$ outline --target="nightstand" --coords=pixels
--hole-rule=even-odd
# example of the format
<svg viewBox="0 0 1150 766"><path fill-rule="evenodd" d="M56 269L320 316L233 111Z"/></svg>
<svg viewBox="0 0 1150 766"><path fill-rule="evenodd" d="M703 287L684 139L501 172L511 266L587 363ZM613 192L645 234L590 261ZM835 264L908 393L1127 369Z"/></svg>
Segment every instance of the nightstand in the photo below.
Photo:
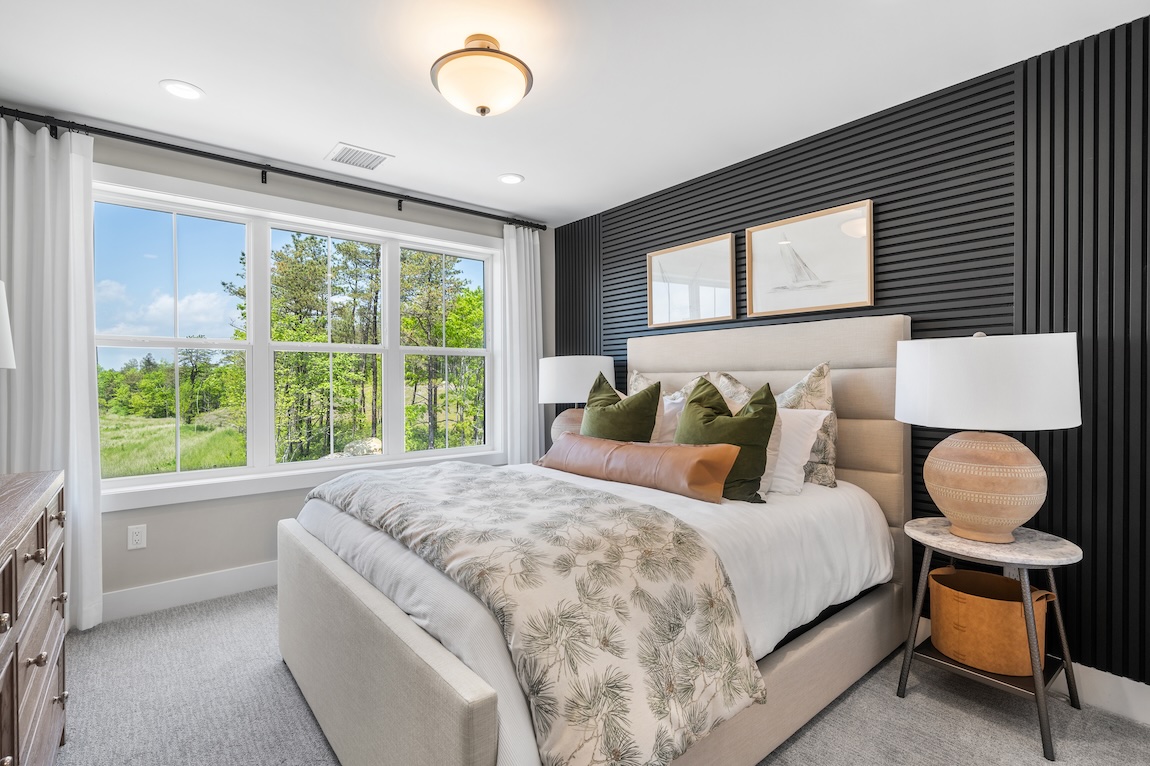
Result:
<svg viewBox="0 0 1150 766"><path fill-rule="evenodd" d="M1014 530L1015 542L1002 544L975 541L951 535L950 522L944 518L920 518L907 522L903 529L909 537L923 545L925 549L897 692L899 697L905 697L908 677L912 662L915 658L994 687L1036 700L1044 756L1050 761L1055 759L1047 709L1046 689L1061 670L1065 670L1071 705L1081 710L1064 623L1054 579L1053 568L1072 564L1082 560L1082 551L1077 545L1056 536L1023 527ZM930 572L932 556L936 551L957 559L998 567L1017 569L1030 653L1032 676L1004 676L986 672L963 664L939 652L928 638L916 647L915 640ZM1045 570L1049 581L1049 589L1055 596L1052 605L1062 653L1061 659L1048 654L1044 670L1040 661L1029 574L1030 570Z"/></svg>

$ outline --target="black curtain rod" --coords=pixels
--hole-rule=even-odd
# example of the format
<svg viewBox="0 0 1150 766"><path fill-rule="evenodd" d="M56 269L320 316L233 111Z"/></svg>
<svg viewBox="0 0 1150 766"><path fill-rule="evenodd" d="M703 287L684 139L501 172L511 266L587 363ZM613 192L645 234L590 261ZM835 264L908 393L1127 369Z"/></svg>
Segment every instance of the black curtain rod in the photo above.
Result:
<svg viewBox="0 0 1150 766"><path fill-rule="evenodd" d="M545 231L547 225L536 222L508 217L442 202L387 191L376 188L288 169L277 168L271 165L178 145L47 116L23 111L0 105L0 114L49 126L54 131L59 128L134 143L261 171L261 180L266 184L266 174L270 172L288 177L310 181L397 200L401 211L403 202L408 202Z"/></svg>

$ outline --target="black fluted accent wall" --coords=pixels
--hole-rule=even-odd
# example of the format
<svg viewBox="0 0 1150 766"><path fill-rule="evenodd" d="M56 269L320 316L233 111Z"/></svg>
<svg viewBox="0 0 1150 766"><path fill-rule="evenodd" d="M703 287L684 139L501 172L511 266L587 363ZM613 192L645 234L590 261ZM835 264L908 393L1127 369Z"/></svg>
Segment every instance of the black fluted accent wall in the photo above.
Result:
<svg viewBox="0 0 1150 766"><path fill-rule="evenodd" d="M1035 521L1038 527L1079 542L1086 554L1083 562L1058 573L1069 615L1071 649L1077 661L1144 682L1150 680L1150 521L1147 515L1147 389L1147 331L1150 327L1147 268L1150 233L1147 145L1150 20L1144 19L1025 62L1020 130L1024 133L1016 313L1018 333L1076 331L1080 336L1083 424L1080 429L1031 435L1028 441L1050 471L1049 501Z"/></svg>
<svg viewBox="0 0 1150 766"><path fill-rule="evenodd" d="M646 334L872 314L909 313L915 337L1076 330L1082 338L1083 428L1027 437L1051 474L1050 499L1032 525L1075 540L1085 549L1084 563L1058 572L1074 660L1143 682L1150 680L1150 520L1147 513L1147 365L1148 295L1147 43L1149 19L1142 20L720 170L556 230L558 353L606 353L615 356L622 384L627 338ZM874 200L875 307L757 319L745 318L745 227L867 198ZM736 321L658 330L646 328L646 252L729 232L736 233L738 312ZM915 428L913 449L915 515L935 512L921 484L921 465L928 451L948 432Z"/></svg>
<svg viewBox="0 0 1150 766"><path fill-rule="evenodd" d="M601 321L602 311L600 281L600 216L592 216L559 228L555 231L556 263L555 275L556 289L556 355L597 355L601 353Z"/></svg>

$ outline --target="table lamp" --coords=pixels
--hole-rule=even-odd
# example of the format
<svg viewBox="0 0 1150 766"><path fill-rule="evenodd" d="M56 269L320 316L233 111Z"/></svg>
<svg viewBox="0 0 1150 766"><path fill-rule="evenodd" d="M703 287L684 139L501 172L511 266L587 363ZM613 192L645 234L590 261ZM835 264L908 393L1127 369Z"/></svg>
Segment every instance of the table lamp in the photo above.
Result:
<svg viewBox="0 0 1150 766"><path fill-rule="evenodd" d="M4 282L0 281L0 369L12 369L16 368L14 350Z"/></svg>
<svg viewBox="0 0 1150 766"><path fill-rule="evenodd" d="M1077 338L1075 333L1034 334L990 337L978 332L974 337L899 341L897 346L895 418L903 423L949 429L963 429L937 444L924 464L923 479L934 503L951 522L950 532L962 538L994 543L1013 543L1013 530L1033 517L1045 501L1048 477L1039 459L1021 442L997 431L1028 431L1061 429L1081 426Z"/></svg>
<svg viewBox="0 0 1150 766"><path fill-rule="evenodd" d="M539 359L539 404L585 403L591 387L601 372L612 383L615 377L613 357L608 356L574 355L543 358ZM553 443L561 433L568 431L579 431L583 413L581 408L572 408L560 413L552 424L551 433Z"/></svg>

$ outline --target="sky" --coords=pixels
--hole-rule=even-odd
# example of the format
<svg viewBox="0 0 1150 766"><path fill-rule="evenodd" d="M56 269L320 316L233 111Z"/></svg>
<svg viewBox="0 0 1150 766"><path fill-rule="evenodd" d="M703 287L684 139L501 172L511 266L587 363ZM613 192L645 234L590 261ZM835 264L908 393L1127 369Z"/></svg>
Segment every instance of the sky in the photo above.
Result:
<svg viewBox="0 0 1150 766"><path fill-rule="evenodd" d="M224 292L221 282L245 283L240 258L246 247L246 226L242 224L98 202L95 206L95 298L96 334L153 337L185 337L202 335L211 338L231 339L235 328L243 325L236 299ZM143 356L138 350L111 353L111 349L101 349L100 366L118 368L125 360ZM157 359L171 355L152 352ZM179 282L178 294L176 289L177 261Z"/></svg>
<svg viewBox="0 0 1150 766"><path fill-rule="evenodd" d="M96 336L233 338L235 329L244 327L237 299L224 292L223 281L243 286L246 281L240 259L248 244L245 224L100 202L95 205L95 308ZM98 351L100 367L120 369L127 360L142 358L147 350L117 347L104 341ZM464 258L459 264L465 278L473 284L483 283L483 262ZM272 247L278 247L291 240L288 232L272 230ZM172 353L157 349L151 351L156 359L170 359Z"/></svg>

